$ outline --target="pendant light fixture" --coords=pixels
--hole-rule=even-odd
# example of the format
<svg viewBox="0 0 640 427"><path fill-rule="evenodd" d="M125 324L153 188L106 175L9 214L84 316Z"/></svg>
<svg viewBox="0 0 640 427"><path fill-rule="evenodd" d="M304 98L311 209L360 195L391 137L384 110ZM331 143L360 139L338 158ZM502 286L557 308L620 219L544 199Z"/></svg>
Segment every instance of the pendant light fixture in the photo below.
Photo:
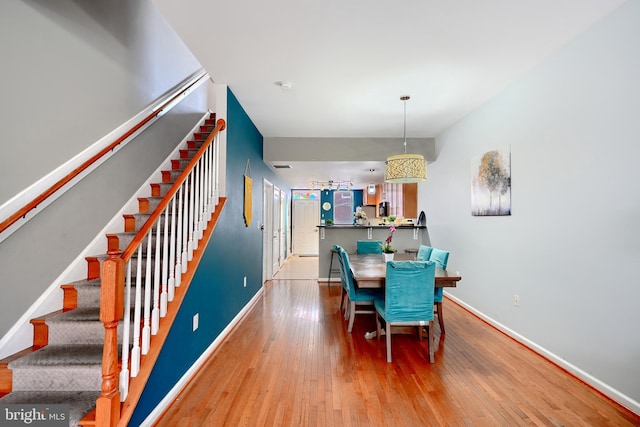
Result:
<svg viewBox="0 0 640 427"><path fill-rule="evenodd" d="M375 195L376 191L376 187L374 183L373 182L373 174L375 170L376 169L369 169L369 170L371 174L371 179L370 183L367 187L367 193L370 195Z"/></svg>
<svg viewBox="0 0 640 427"><path fill-rule="evenodd" d="M385 176L385 182L392 183L414 183L426 180L426 164L423 156L419 154L407 154L406 125L406 101L410 99L410 95L400 96L400 100L404 102L404 154L396 155L388 157L386 161Z"/></svg>

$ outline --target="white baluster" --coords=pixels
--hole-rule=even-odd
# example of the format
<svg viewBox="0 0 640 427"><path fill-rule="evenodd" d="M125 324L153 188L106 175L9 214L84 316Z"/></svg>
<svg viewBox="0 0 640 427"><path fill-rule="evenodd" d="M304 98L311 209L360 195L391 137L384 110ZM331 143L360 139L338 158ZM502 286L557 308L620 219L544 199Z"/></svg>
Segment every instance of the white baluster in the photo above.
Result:
<svg viewBox="0 0 640 427"><path fill-rule="evenodd" d="M148 353L150 345L151 321L151 308L152 300L151 302L152 281L151 266L152 262L151 258L152 254L152 236L153 232L151 229L147 236L146 270L144 297L143 305L144 311L144 316L143 320L144 324L142 331L142 355L146 355Z"/></svg>
<svg viewBox="0 0 640 427"><path fill-rule="evenodd" d="M171 222L169 264L168 294L168 301L173 301L174 297L175 287L176 248L177 243L176 240L176 195L174 195L172 199L171 212Z"/></svg>
<svg viewBox="0 0 640 427"><path fill-rule="evenodd" d="M201 162L197 161L194 167L195 183L194 206L194 226L193 230L194 235L193 240L193 249L196 250L199 244L199 201L200 193L199 195L200 185L200 163Z"/></svg>
<svg viewBox="0 0 640 427"><path fill-rule="evenodd" d="M215 165L214 178L215 185L214 187L215 191L214 196L214 205L217 206L219 202L219 182L220 160L220 154L219 133L216 137L214 142L215 146L215 162L214 167Z"/></svg>
<svg viewBox="0 0 640 427"><path fill-rule="evenodd" d="M139 371L141 354L140 341L140 325L142 306L142 243L137 250L137 256L136 289L134 307L134 321L133 325L134 329L133 347L131 353L131 377L136 377Z"/></svg>
<svg viewBox="0 0 640 427"><path fill-rule="evenodd" d="M210 154L211 145L208 146L203 156L204 162L204 198L204 229L207 229L210 218L210 182L209 177L210 167L209 152Z"/></svg>
<svg viewBox="0 0 640 427"><path fill-rule="evenodd" d="M154 276L153 299L152 322L151 334L156 335L159 328L159 318L160 312L159 305L161 284L160 281L160 266L161 236L161 219L159 218L156 224L156 241L153 249L154 251Z"/></svg>
<svg viewBox="0 0 640 427"><path fill-rule="evenodd" d="M197 236L199 241L203 238L204 222L204 202L205 198L204 191L204 162L202 158L198 162L199 189L198 194L198 232Z"/></svg>
<svg viewBox="0 0 640 427"><path fill-rule="evenodd" d="M183 247L184 245L182 260L182 272L183 274L187 272L188 265L187 265L189 249L189 206L190 204L189 199L190 195L188 190L189 186L190 175L188 175L184 183L184 201L183 208L184 212L183 219Z"/></svg>
<svg viewBox="0 0 640 427"><path fill-rule="evenodd" d="M183 240L183 185L185 184L181 184L178 193L178 203L177 207L178 211L177 223L176 244L176 266L175 273L176 275L175 286L179 287L181 283L181 276L183 272L182 262L183 256L182 244Z"/></svg>
<svg viewBox="0 0 640 427"><path fill-rule="evenodd" d="M162 274L160 304L160 317L164 318L166 316L168 297L168 272L169 256L168 252L169 238L169 206L168 204L164 211L164 225L162 257Z"/></svg>
<svg viewBox="0 0 640 427"><path fill-rule="evenodd" d="M215 172L214 159L214 150L215 138L208 150L209 164L208 180L209 182L209 198L208 221L210 221L213 213L215 209L215 205L214 201L215 191L214 192L215 186L213 177Z"/></svg>
<svg viewBox="0 0 640 427"><path fill-rule="evenodd" d="M127 263L126 279L124 292L125 292L123 328L122 345L121 370L119 380L119 389L121 402L125 400L128 394L129 382L129 347L131 320L130 316L131 302L131 259Z"/></svg>
<svg viewBox="0 0 640 427"><path fill-rule="evenodd" d="M195 205L195 183L194 170L192 170L190 174L190 183L189 206L189 211L188 232L189 230L188 253L187 260L190 261L193 259L194 243Z"/></svg>
<svg viewBox="0 0 640 427"><path fill-rule="evenodd" d="M215 173L215 143L216 139L215 137L210 148L210 162L209 160L210 169L209 173L210 189L209 194L210 192L210 216L214 212L216 207L215 204L215 181L214 177Z"/></svg>
<svg viewBox="0 0 640 427"><path fill-rule="evenodd" d="M200 239L202 239L204 230L206 229L206 225L207 195L206 193L207 189L206 168L207 170L206 157L206 149L201 160L202 165L201 168L201 177L200 214Z"/></svg>

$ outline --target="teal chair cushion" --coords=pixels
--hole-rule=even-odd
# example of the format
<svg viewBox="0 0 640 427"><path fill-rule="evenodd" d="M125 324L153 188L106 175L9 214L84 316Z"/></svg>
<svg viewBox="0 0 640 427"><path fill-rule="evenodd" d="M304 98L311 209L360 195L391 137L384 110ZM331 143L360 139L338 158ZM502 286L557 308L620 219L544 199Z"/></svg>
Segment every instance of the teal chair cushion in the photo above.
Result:
<svg viewBox="0 0 640 427"><path fill-rule="evenodd" d="M341 280L341 284L343 288L344 288L346 292L348 289L345 274L344 276L343 260L342 262L341 251L345 250L341 246L337 245L333 245L333 249L335 250L338 255L338 259L340 267Z"/></svg>
<svg viewBox="0 0 640 427"><path fill-rule="evenodd" d="M436 287L434 291L434 303L441 303L443 300L443 288L441 287Z"/></svg>
<svg viewBox="0 0 640 427"><path fill-rule="evenodd" d="M374 299L382 295L382 289L361 289L356 286L351 270L348 254L343 247L339 249L341 264L341 273L344 276L346 285L346 290L350 300L354 302L366 302L368 301L373 302Z"/></svg>
<svg viewBox="0 0 640 427"><path fill-rule="evenodd" d="M446 269L447 267L449 252L437 248L433 248L428 259L435 262L438 267L442 269Z"/></svg>
<svg viewBox="0 0 640 427"><path fill-rule="evenodd" d="M434 319L434 312L433 308L434 302L435 262L427 261L388 261L387 265L384 298L375 298L374 303L376 310L386 322L401 322L430 321Z"/></svg>
<svg viewBox="0 0 640 427"><path fill-rule="evenodd" d="M417 260L421 261L425 261L429 260L429 258L433 249L432 247L424 245L420 245L416 257Z"/></svg>
<svg viewBox="0 0 640 427"><path fill-rule="evenodd" d="M382 254L382 241L378 240L357 240L357 254Z"/></svg>
<svg viewBox="0 0 640 427"><path fill-rule="evenodd" d="M429 260L434 261L438 267L442 269L446 269L447 267L449 252L437 248L433 248L429 256ZM439 303L443 301L443 288L435 288L434 302Z"/></svg>

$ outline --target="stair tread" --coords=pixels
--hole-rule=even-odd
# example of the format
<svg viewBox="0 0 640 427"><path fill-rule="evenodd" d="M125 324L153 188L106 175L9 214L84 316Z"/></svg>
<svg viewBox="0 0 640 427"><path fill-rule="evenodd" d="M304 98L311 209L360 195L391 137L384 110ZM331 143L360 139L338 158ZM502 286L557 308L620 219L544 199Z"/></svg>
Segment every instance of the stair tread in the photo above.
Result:
<svg viewBox="0 0 640 427"><path fill-rule="evenodd" d="M49 345L25 356L17 359L9 363L9 368L13 369L23 367L32 367L36 366L43 367L49 367L53 366L62 367L87 366L101 366L103 353L103 346L98 344L80 344L78 345Z"/></svg>
<svg viewBox="0 0 640 427"><path fill-rule="evenodd" d="M101 283L101 279L99 278L95 278L97 279L83 279L69 283L68 284L73 286L77 288L77 287L88 286L93 287L97 286L99 287Z"/></svg>
<svg viewBox="0 0 640 427"><path fill-rule="evenodd" d="M100 308L96 306L97 307L79 307L69 311L62 313L56 315L52 317L47 319L48 324L60 322L77 321L99 321L99 312Z"/></svg>

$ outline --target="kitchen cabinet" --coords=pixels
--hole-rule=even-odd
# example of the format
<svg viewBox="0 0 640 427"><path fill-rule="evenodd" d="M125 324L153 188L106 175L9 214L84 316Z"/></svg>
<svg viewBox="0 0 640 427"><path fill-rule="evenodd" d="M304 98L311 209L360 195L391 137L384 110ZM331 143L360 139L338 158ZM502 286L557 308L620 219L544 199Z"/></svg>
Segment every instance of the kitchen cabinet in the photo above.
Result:
<svg viewBox="0 0 640 427"><path fill-rule="evenodd" d="M418 205L417 201L418 185L417 183L402 184L401 199L393 201L383 198L384 185L380 184L376 185L376 193L372 195L368 194L367 188L363 189L363 205L370 206L375 206L376 210L376 217L378 217L378 206L383 201L390 201L392 205L395 203L402 203L402 216L406 218L417 218L418 214ZM392 210L393 213L396 210Z"/></svg>
<svg viewBox="0 0 640 427"><path fill-rule="evenodd" d="M382 189L382 185L377 185L375 186L376 190L375 194L371 195L372 194L368 194L367 188L363 189L363 204L369 206L374 206L377 208L378 204L382 201L381 199Z"/></svg>
<svg viewBox="0 0 640 427"><path fill-rule="evenodd" d="M418 218L417 195L418 183L409 183L407 184L403 184L402 196L403 210L403 216L406 218Z"/></svg>

